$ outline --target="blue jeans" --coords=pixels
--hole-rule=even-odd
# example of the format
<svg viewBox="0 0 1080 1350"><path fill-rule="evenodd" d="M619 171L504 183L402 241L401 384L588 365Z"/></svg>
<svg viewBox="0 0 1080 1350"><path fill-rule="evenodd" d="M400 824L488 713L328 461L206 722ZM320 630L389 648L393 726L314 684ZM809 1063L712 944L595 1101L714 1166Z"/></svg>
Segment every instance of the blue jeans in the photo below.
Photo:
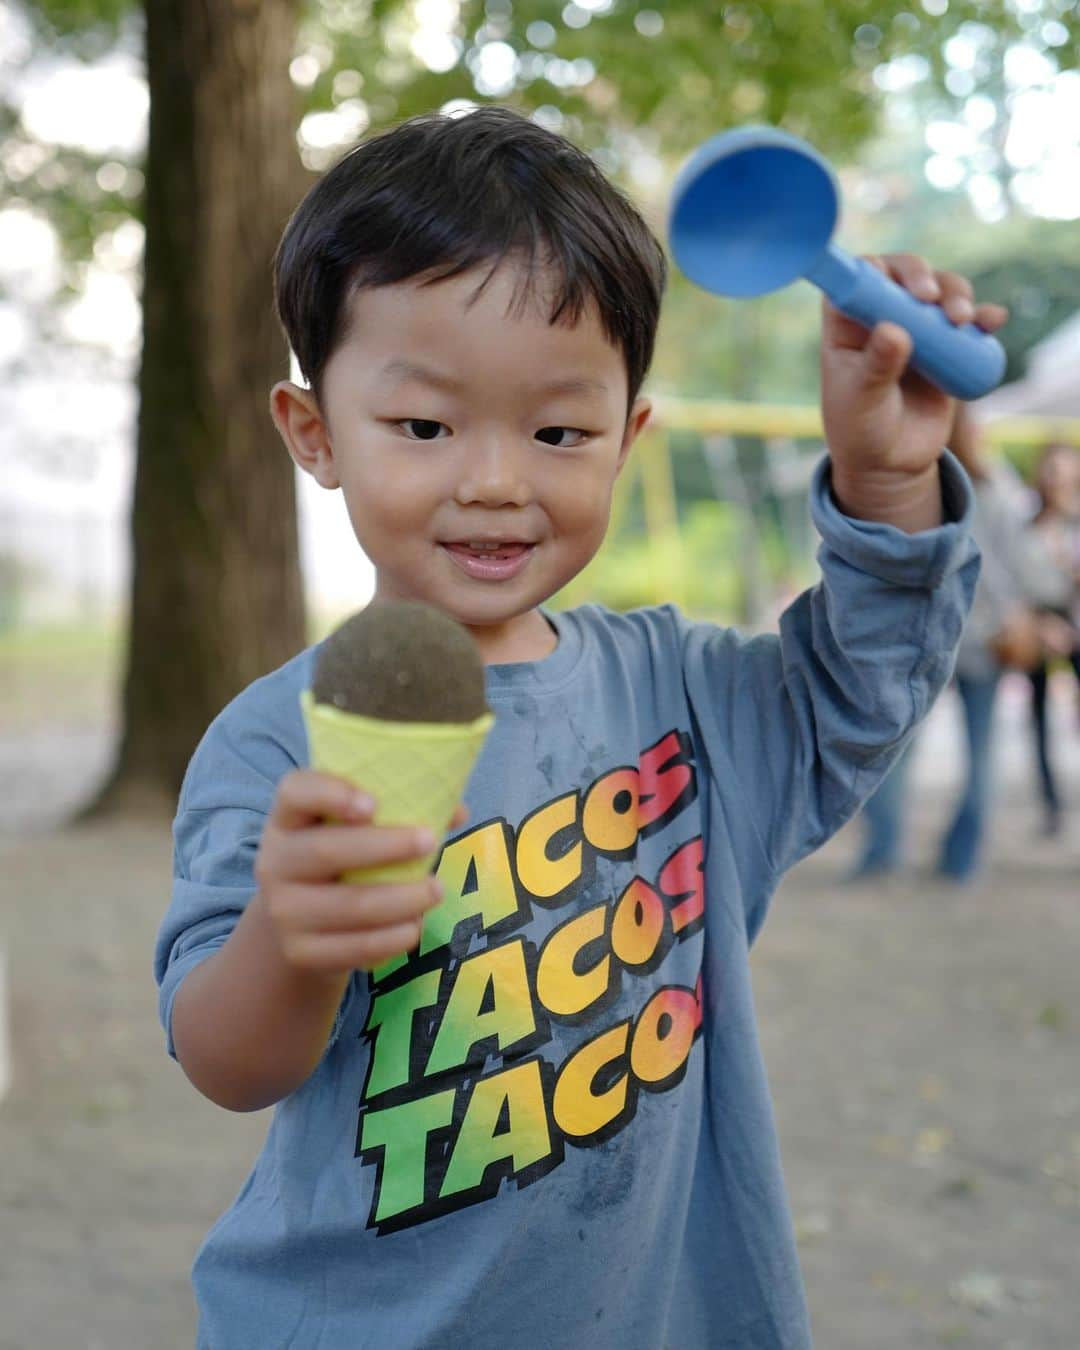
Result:
<svg viewBox="0 0 1080 1350"><path fill-rule="evenodd" d="M999 676L998 672L986 677L957 676L955 683L962 701L967 747L967 773L964 791L942 844L937 870L943 875L960 881L968 878L977 870L992 791L992 721ZM901 862L904 806L912 749L910 743L863 809L867 835L855 875L879 873L895 869Z"/></svg>

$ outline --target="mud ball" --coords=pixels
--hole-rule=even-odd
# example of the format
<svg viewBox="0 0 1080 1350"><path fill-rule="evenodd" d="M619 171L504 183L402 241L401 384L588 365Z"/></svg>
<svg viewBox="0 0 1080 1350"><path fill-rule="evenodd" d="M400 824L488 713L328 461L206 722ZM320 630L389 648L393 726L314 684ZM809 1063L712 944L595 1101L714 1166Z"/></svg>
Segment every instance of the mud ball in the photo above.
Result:
<svg viewBox="0 0 1080 1350"><path fill-rule="evenodd" d="M375 601L343 622L318 649L312 689L315 700L352 713L390 721L468 723L486 713L483 659L471 635L461 624L435 607L412 601Z"/></svg>

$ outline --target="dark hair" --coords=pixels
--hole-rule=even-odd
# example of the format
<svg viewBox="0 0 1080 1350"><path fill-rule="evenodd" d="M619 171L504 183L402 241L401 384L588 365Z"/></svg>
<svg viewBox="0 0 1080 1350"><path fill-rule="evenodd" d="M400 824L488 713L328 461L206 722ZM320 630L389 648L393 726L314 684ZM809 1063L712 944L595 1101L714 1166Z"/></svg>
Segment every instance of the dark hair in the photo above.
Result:
<svg viewBox="0 0 1080 1350"><path fill-rule="evenodd" d="M290 220L278 248L273 270L278 314L304 376L318 399L324 367L346 333L348 292L424 276L425 284L449 278L488 262L492 272L508 254L522 258L525 300L537 277L554 278L554 300L549 322L576 322L590 300L595 301L604 332L625 358L631 402L637 394L651 361L666 271L662 249L636 209L580 148L517 113L501 107L485 107L460 116L436 114L415 117L351 150L309 191Z"/></svg>

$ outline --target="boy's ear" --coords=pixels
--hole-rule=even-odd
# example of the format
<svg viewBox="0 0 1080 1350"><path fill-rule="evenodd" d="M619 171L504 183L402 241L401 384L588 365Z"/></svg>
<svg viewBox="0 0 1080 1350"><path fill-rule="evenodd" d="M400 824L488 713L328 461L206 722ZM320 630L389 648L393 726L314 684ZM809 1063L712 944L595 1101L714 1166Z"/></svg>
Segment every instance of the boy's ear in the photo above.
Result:
<svg viewBox="0 0 1080 1350"><path fill-rule="evenodd" d="M633 444L645 427L652 412L652 401L644 397L640 397L635 400L628 416L619 453L616 472L621 472Z"/></svg>
<svg viewBox="0 0 1080 1350"><path fill-rule="evenodd" d="M309 474L324 488L333 489L340 486L327 424L311 391L288 381L281 381L273 387L270 397L271 415L291 457L300 469Z"/></svg>

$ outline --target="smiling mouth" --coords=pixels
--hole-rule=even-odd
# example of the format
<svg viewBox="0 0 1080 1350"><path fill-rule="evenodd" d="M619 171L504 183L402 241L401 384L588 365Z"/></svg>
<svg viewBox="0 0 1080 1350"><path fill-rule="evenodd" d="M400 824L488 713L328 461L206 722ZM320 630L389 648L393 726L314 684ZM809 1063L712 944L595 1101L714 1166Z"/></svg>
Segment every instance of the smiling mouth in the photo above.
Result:
<svg viewBox="0 0 1080 1350"><path fill-rule="evenodd" d="M462 552L478 557L504 560L515 557L534 546L523 541L508 540L502 541L452 541L445 543L444 547L456 552Z"/></svg>
<svg viewBox="0 0 1080 1350"><path fill-rule="evenodd" d="M469 577L484 581L506 580L517 575L527 564L537 545L519 541L465 541L443 543L442 546L458 567Z"/></svg>

